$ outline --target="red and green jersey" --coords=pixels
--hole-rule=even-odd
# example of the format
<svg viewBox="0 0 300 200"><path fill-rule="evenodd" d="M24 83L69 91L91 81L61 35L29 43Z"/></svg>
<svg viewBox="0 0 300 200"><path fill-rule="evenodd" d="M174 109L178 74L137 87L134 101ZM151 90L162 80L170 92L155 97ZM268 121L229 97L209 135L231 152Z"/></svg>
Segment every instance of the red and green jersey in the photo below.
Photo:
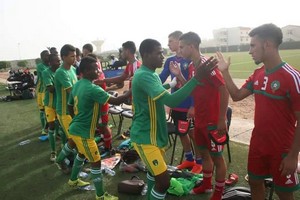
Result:
<svg viewBox="0 0 300 200"><path fill-rule="evenodd" d="M218 123L220 107L220 100L219 87L225 85L223 77L218 69L216 69L211 72L210 76L202 80L197 86L194 90L192 94L194 100L195 116L195 125L200 128L205 127L209 124L213 124L215 125ZM189 79L193 78L195 71L195 67L193 63L190 63L189 68ZM207 60L204 56L201 60L201 62L205 62Z"/></svg>
<svg viewBox="0 0 300 200"><path fill-rule="evenodd" d="M48 66L43 63L39 63L36 68L37 70L37 84L36 89L38 93L43 93L45 92L45 88L43 82L42 72L46 69L50 67Z"/></svg>
<svg viewBox="0 0 300 200"><path fill-rule="evenodd" d="M263 66L255 71L247 80L243 87L254 93L255 101L255 111L254 122L255 126L252 133L251 144L263 152L272 153L276 152L278 153L287 152L290 148L294 139L296 119L294 112L296 111L300 112L300 73L295 69L286 63L284 62L277 66L272 70L268 70Z"/></svg>
<svg viewBox="0 0 300 200"><path fill-rule="evenodd" d="M44 70L42 74L43 80L44 85L45 89L44 105L48 107L55 108L56 100L56 96L55 91L52 93L48 91L47 87L50 86L54 86L54 82L55 72L52 71L51 68L46 68L48 69Z"/></svg>
<svg viewBox="0 0 300 200"><path fill-rule="evenodd" d="M73 87L70 96L69 101L69 105L73 106L75 115L70 125L69 130L70 134L79 136L86 139L93 139L94 137L96 126L97 125L100 113L100 107L108 101L110 97L108 93L106 92L100 87L94 84L88 80L83 78L76 83Z"/></svg>
<svg viewBox="0 0 300 200"><path fill-rule="evenodd" d="M67 106L69 95L67 92L67 89L74 87L73 86L77 81L76 70L73 66L68 70L63 67L63 63L56 71L55 76L55 82L54 82L56 93L56 111L58 115L68 115L69 113L67 107Z"/></svg>
<svg viewBox="0 0 300 200"><path fill-rule="evenodd" d="M132 83L132 90L134 113L133 121L132 123L130 137L132 142L139 144L151 144L160 147L165 147L168 143L168 137L166 123L166 117L165 112L164 105L160 99L165 95L168 91L164 89L158 74L154 71L142 65L140 69L135 72L134 77Z"/></svg>

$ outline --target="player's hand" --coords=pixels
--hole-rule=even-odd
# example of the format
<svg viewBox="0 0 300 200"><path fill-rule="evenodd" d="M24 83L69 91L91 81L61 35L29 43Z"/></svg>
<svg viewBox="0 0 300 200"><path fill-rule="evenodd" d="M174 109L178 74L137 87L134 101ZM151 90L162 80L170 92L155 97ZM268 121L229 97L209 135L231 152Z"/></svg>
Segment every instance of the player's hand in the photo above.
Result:
<svg viewBox="0 0 300 200"><path fill-rule="evenodd" d="M218 69L222 72L223 72L229 69L229 67L231 63L231 59L229 56L227 60L226 61L222 53L218 51L217 53L216 51L216 55L218 62Z"/></svg>
<svg viewBox="0 0 300 200"><path fill-rule="evenodd" d="M176 77L179 76L180 76L181 72L180 63L178 63L175 61L171 61L169 67L170 72L176 76Z"/></svg>
<svg viewBox="0 0 300 200"><path fill-rule="evenodd" d="M296 172L298 163L298 156L294 156L296 157L294 158L288 154L281 162L279 169L280 172L281 170L281 175L284 176L286 176L294 174Z"/></svg>
<svg viewBox="0 0 300 200"><path fill-rule="evenodd" d="M200 81L204 78L209 77L211 72L217 67L218 62L216 58L212 57L211 56L208 60L202 63L201 61L198 66L195 66L195 75L194 77L199 81Z"/></svg>
<svg viewBox="0 0 300 200"><path fill-rule="evenodd" d="M187 114L187 118L190 119L194 118L195 114L195 112L194 107L190 107L188 110Z"/></svg>

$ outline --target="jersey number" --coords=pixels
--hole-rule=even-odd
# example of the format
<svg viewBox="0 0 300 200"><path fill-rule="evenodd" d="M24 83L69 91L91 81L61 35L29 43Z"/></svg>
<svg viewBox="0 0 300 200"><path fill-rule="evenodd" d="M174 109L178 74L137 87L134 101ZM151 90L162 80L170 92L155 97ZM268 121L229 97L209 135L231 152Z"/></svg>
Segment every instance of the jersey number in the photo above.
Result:
<svg viewBox="0 0 300 200"><path fill-rule="evenodd" d="M263 87L262 86L261 90L266 90L267 85L268 81L268 77L265 76L264 78Z"/></svg>

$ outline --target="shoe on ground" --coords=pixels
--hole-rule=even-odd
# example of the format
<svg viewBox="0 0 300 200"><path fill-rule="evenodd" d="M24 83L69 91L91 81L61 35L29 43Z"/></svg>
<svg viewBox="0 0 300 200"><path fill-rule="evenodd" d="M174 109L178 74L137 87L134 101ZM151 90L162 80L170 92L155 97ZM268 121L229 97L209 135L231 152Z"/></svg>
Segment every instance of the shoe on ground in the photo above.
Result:
<svg viewBox="0 0 300 200"><path fill-rule="evenodd" d="M193 188L190 192L190 194L200 194L207 193L211 193L213 190L212 186L208 187L205 187L202 183L200 186Z"/></svg>
<svg viewBox="0 0 300 200"><path fill-rule="evenodd" d="M96 200L118 200L119 198L115 196L111 195L106 192L101 196L99 198L96 194Z"/></svg>
<svg viewBox="0 0 300 200"><path fill-rule="evenodd" d="M43 129L41 133L42 136L48 135L48 131L45 129Z"/></svg>
<svg viewBox="0 0 300 200"><path fill-rule="evenodd" d="M70 174L71 172L71 170L68 166L63 160L61 163L55 162L55 163L59 170L60 170L65 174Z"/></svg>
<svg viewBox="0 0 300 200"><path fill-rule="evenodd" d="M56 152L51 152L50 156L50 160L51 162L55 162L56 160Z"/></svg>
<svg viewBox="0 0 300 200"><path fill-rule="evenodd" d="M200 164L195 164L192 169L191 172L195 174L200 174L202 171L202 165Z"/></svg>
<svg viewBox="0 0 300 200"><path fill-rule="evenodd" d="M177 169L181 169L180 170L188 168L193 168L195 164L195 161L188 161L187 160L183 161L179 166L178 164Z"/></svg>
<svg viewBox="0 0 300 200"><path fill-rule="evenodd" d="M70 180L68 181L68 185L72 187L84 187L90 185L90 183L88 182L83 181L80 179L78 179L74 181Z"/></svg>

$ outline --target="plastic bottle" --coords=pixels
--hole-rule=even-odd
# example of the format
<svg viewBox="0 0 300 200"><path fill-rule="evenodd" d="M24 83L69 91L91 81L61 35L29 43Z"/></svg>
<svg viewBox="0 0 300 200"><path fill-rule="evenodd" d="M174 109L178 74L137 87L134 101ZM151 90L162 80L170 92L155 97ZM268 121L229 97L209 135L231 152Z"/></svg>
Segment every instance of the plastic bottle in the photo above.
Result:
<svg viewBox="0 0 300 200"><path fill-rule="evenodd" d="M113 170L107 167L101 167L103 172L111 176L115 176L116 172Z"/></svg>
<svg viewBox="0 0 300 200"><path fill-rule="evenodd" d="M28 140L21 141L19 144L20 146L25 145L31 142L31 140L27 139Z"/></svg>

